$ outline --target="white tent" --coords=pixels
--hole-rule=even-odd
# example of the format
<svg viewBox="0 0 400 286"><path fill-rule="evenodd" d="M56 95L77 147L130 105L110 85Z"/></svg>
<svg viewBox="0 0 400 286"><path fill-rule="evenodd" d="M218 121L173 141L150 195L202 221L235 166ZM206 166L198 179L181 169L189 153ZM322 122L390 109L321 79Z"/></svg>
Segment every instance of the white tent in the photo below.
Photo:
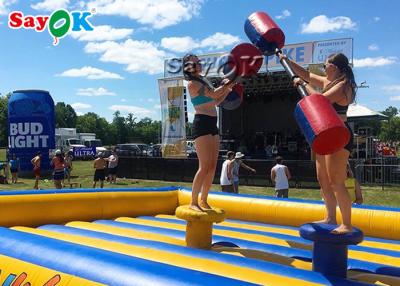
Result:
<svg viewBox="0 0 400 286"><path fill-rule="evenodd" d="M365 106L357 104L351 104L347 112L347 116L349 120L364 119L373 119L384 120L388 118L387 116L379 112L374 111Z"/></svg>

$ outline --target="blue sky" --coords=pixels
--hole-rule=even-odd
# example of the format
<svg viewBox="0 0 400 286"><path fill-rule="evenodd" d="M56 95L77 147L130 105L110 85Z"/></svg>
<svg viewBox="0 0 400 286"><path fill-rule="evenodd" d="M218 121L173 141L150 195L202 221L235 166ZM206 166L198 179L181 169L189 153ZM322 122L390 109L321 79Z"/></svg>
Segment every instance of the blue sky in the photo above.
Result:
<svg viewBox="0 0 400 286"><path fill-rule="evenodd" d="M358 84L365 81L370 88L359 89L357 102L377 111L382 110L391 105L400 108L400 18L398 14L400 2L395 0L369 1L327 1L321 0L317 1L175 0L100 0L84 1L62 0L0 0L0 93L4 94L17 89L48 89L56 102L62 101L72 105L79 114L92 111L111 121L114 111L119 109L124 116L129 112L140 118L147 116L156 119L160 119L159 95L157 79L163 77L163 58L183 55L188 51L203 53L227 51L240 42L249 42L242 28L246 19L254 11L263 11L269 14L285 32L287 44L350 37L354 39L354 70ZM94 7L97 13L89 20L96 29L91 32L71 34L60 40L58 46L52 46L53 39L46 30L40 33L30 30L13 30L8 27L9 12L20 10L26 15L49 15L58 8L89 11Z"/></svg>

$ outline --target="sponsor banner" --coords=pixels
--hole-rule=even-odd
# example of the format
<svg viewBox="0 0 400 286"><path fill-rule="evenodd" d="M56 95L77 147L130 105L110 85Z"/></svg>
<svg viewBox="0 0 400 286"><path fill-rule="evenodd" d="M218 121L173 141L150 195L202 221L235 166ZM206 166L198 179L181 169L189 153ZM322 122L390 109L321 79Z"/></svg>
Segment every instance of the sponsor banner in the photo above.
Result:
<svg viewBox="0 0 400 286"><path fill-rule="evenodd" d="M283 53L290 59L297 63L298 64L303 66L312 63L313 43L311 42L306 42L308 43L295 44L287 45L282 48ZM268 69L273 68L278 68L283 69L278 57L275 55L271 56L269 56L267 60L267 67Z"/></svg>
<svg viewBox="0 0 400 286"><path fill-rule="evenodd" d="M162 130L162 156L168 158L186 158L186 133L185 110L184 105L185 95L184 97L185 88L183 85L183 80L174 80L176 79L164 80L158 80L159 85L161 108Z"/></svg>
<svg viewBox="0 0 400 286"><path fill-rule="evenodd" d="M224 65L226 65L228 61L229 53L216 53L212 54L200 55L198 56L200 61L202 65L203 73L206 77L223 77L223 69ZM164 60L164 77L166 78L183 77L182 68L182 58L173 58ZM258 72L266 72L266 63L265 58L262 67Z"/></svg>
<svg viewBox="0 0 400 286"><path fill-rule="evenodd" d="M76 157L80 158L91 157L95 157L96 155L96 147L73 147L73 156Z"/></svg>
<svg viewBox="0 0 400 286"><path fill-rule="evenodd" d="M328 57L332 54L338 53L342 53L347 56L351 64L353 61L353 38L347 38L345 39L338 39L314 42L313 55L313 63L324 63Z"/></svg>

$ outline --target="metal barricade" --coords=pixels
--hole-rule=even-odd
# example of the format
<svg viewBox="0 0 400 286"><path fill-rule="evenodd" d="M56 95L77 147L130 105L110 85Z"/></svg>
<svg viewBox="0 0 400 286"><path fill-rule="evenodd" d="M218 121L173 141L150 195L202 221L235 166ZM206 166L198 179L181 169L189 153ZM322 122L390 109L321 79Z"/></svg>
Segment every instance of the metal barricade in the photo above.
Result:
<svg viewBox="0 0 400 286"><path fill-rule="evenodd" d="M386 186L400 186L400 164L392 165L386 165L382 160L381 164L357 164L355 167L355 175L359 183L367 185L377 185L382 186L382 190Z"/></svg>

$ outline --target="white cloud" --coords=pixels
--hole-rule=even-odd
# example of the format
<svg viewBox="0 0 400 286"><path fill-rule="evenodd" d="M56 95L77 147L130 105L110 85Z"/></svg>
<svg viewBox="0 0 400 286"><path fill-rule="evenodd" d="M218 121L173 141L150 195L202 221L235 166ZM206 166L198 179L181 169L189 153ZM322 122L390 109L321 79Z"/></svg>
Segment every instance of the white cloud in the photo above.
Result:
<svg viewBox="0 0 400 286"><path fill-rule="evenodd" d="M132 113L136 116L141 117L149 117L152 115L154 115L154 112L149 110L145 108L135 106L123 105L113 105L109 107L109 110L115 111L119 111L122 113Z"/></svg>
<svg viewBox="0 0 400 286"><path fill-rule="evenodd" d="M47 0L34 4L32 4L31 7L32 8L36 10L47 11L51 12L56 10L58 9L67 8L68 4L69 4L70 0Z"/></svg>
<svg viewBox="0 0 400 286"><path fill-rule="evenodd" d="M98 14L109 15L115 15L128 17L133 20L145 25L149 25L156 29L161 29L165 27L177 24L180 22L189 20L194 16L198 15L204 0L134 0L136 1L128 0L92 0L87 5L88 9L95 8Z"/></svg>
<svg viewBox="0 0 400 286"><path fill-rule="evenodd" d="M374 19L373 20L376 22L380 21L381 18L377 16L376 16L372 18Z"/></svg>
<svg viewBox="0 0 400 286"><path fill-rule="evenodd" d="M213 35L208 37L201 41L200 46L200 48L207 48L205 47L212 49L221 49L225 47L225 46L229 46L236 43L240 41L239 37L228 34L218 32Z"/></svg>
<svg viewBox="0 0 400 286"><path fill-rule="evenodd" d="M173 51L180 52L186 52L191 50L198 47L196 46L198 45L194 39L188 36L184 37L173 37L163 38L161 41L161 45L162 47Z"/></svg>
<svg viewBox="0 0 400 286"><path fill-rule="evenodd" d="M160 110L161 109L161 105L159 104L157 104L152 107L155 109Z"/></svg>
<svg viewBox="0 0 400 286"><path fill-rule="evenodd" d="M375 51L379 50L379 46L376 44L371 44L368 46L368 50Z"/></svg>
<svg viewBox="0 0 400 286"><path fill-rule="evenodd" d="M393 101L400 101L400 96L394 96L390 97L390 100Z"/></svg>
<svg viewBox="0 0 400 286"><path fill-rule="evenodd" d="M102 87L98 88L79 88L76 94L80 96L96 97L99 96L116 96L116 93L109 91L105 88Z"/></svg>
<svg viewBox="0 0 400 286"><path fill-rule="evenodd" d="M92 53L101 54L100 60L104 62L111 62L126 65L126 70L132 73L141 72L145 72L151 74L161 73L163 71L164 59L168 56L165 51L158 49L157 45L153 42L139 41L129 39L124 42L117 43L113 41L109 41L100 43L89 42L85 47L85 53Z"/></svg>
<svg viewBox="0 0 400 286"><path fill-rule="evenodd" d="M16 2L16 0L0 0L0 15L6 15L9 11L8 12L8 7Z"/></svg>
<svg viewBox="0 0 400 286"><path fill-rule="evenodd" d="M291 16L291 12L288 10L286 9L281 12L283 13L274 17L277 19L284 19Z"/></svg>
<svg viewBox="0 0 400 286"><path fill-rule="evenodd" d="M341 16L329 18L325 15L320 15L311 19L309 23L305 24L302 24L302 29L301 33L305 34L318 33L335 32L339 32L343 30L352 30L356 29L357 25L349 17Z"/></svg>
<svg viewBox="0 0 400 286"><path fill-rule="evenodd" d="M108 25L103 25L99 26L95 26L93 31L87 31L83 30L78 32L71 32L70 35L74 38L80 41L98 41L96 42L105 41L112 41L125 39L133 33L133 29L118 28L114 28Z"/></svg>
<svg viewBox="0 0 400 286"><path fill-rule="evenodd" d="M78 103L74 103L70 105L75 109L89 109L93 107L89 104L88 104L77 102Z"/></svg>
<svg viewBox="0 0 400 286"><path fill-rule="evenodd" d="M400 92L400 85L389 85L391 86L386 86L382 87L382 89L388 92Z"/></svg>
<svg viewBox="0 0 400 286"><path fill-rule="evenodd" d="M126 102L128 100L124 99L121 99L121 102Z"/></svg>
<svg viewBox="0 0 400 286"><path fill-rule="evenodd" d="M224 47L232 45L241 41L239 37L228 34L218 32L202 40L195 40L189 36L183 37L175 37L163 38L161 41L161 46L172 51L179 52L186 52L194 49L203 48L207 48L211 50L223 49Z"/></svg>
<svg viewBox="0 0 400 286"><path fill-rule="evenodd" d="M75 111L78 117L79 116L82 116L86 113L79 111Z"/></svg>
<svg viewBox="0 0 400 286"><path fill-rule="evenodd" d="M94 80L99 79L124 79L120 75L89 66L86 66L79 69L74 68L63 72L63 73L57 76L68 77L81 77Z"/></svg>
<svg viewBox="0 0 400 286"><path fill-rule="evenodd" d="M375 57L373 58L369 57L361 59L354 59L353 64L355 65L353 66L359 68L368 67L377 67L391 65L396 63L398 58L396 57L385 57L379 56L381 57Z"/></svg>

